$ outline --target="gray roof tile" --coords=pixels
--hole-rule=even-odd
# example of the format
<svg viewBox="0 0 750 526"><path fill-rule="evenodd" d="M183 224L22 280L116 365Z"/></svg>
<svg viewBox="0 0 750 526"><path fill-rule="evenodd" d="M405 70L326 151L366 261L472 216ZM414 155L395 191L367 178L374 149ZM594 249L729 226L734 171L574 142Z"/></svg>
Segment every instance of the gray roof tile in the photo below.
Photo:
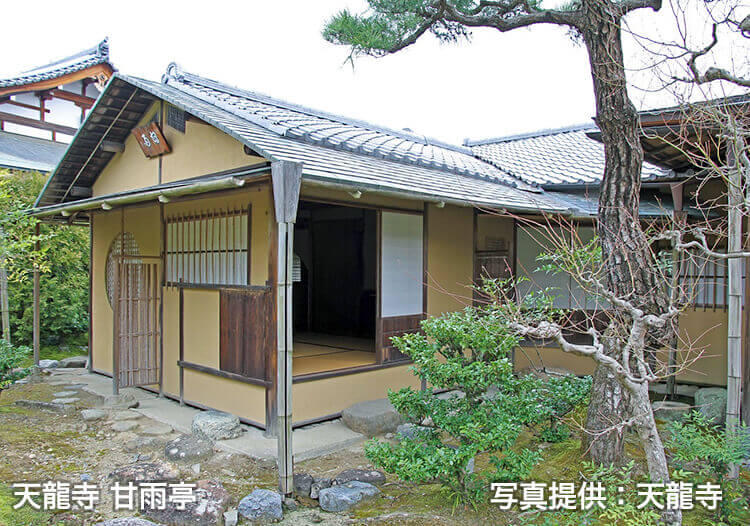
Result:
<svg viewBox="0 0 750 526"><path fill-rule="evenodd" d="M4 131L0 131L0 167L5 168L49 172L55 167L62 157L68 145L44 139L17 134Z"/></svg>
<svg viewBox="0 0 750 526"><path fill-rule="evenodd" d="M594 124L588 124L499 138L474 141L466 140L465 145L470 147L475 156L488 162L528 184L543 186L570 185L594 185L600 182L604 172L604 149L603 144L589 137L586 133L598 130ZM642 180L649 181L673 177L673 173L646 162L643 163Z"/></svg>

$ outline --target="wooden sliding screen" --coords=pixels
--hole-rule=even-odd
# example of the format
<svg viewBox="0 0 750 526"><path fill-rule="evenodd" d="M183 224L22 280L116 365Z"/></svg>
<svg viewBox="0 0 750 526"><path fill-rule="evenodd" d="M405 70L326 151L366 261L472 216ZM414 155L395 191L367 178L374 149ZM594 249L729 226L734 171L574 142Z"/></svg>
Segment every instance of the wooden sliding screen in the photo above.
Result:
<svg viewBox="0 0 750 526"><path fill-rule="evenodd" d="M237 290L220 290L220 367L222 371L238 374L245 377L266 380L266 361L272 334L274 327L270 324L274 314L274 305L271 291Z"/></svg>

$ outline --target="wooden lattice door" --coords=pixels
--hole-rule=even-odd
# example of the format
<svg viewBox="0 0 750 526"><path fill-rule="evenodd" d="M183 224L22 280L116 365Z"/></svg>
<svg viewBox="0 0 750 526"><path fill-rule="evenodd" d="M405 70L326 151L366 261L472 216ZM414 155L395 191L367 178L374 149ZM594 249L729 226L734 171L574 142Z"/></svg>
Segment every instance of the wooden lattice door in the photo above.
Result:
<svg viewBox="0 0 750 526"><path fill-rule="evenodd" d="M145 262L140 258L130 258L124 256L117 259L114 277L114 294L113 303L114 317L113 374L115 391L124 387L153 385L160 383L160 326L159 322L160 294L159 264L155 262Z"/></svg>

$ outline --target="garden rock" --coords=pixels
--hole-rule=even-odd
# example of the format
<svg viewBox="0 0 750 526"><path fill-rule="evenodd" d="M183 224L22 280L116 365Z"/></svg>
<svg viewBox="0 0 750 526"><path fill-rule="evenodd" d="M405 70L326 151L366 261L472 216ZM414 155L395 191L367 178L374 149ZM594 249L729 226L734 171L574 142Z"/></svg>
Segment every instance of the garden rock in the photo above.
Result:
<svg viewBox="0 0 750 526"><path fill-rule="evenodd" d="M224 512L223 516L224 520L224 526L236 526L238 523L238 513L237 509L233 509L228 511Z"/></svg>
<svg viewBox="0 0 750 526"><path fill-rule="evenodd" d="M179 471L173 467L165 463L159 462L142 462L118 468L111 472L109 477L121 482L132 482L136 483L143 482L170 482L179 479Z"/></svg>
<svg viewBox="0 0 750 526"><path fill-rule="evenodd" d="M138 407L139 403L132 394L128 393L119 393L121 394L105 396L103 407L109 409L128 409Z"/></svg>
<svg viewBox="0 0 750 526"><path fill-rule="evenodd" d="M57 403L64 404L73 404L79 401L81 399L77 397L66 397L68 398L63 397L65 398L59 398L55 399L56 404Z"/></svg>
<svg viewBox="0 0 750 526"><path fill-rule="evenodd" d="M697 390L694 398L698 411L716 425L724 423L726 416L726 412L727 392L725 388L715 387L703 388Z"/></svg>
<svg viewBox="0 0 750 526"><path fill-rule="evenodd" d="M203 411L195 415L192 422L192 429L193 433L206 439L213 440L220 440L233 439L239 437L242 432L239 419L236 415L219 411L211 410L209 411Z"/></svg>
<svg viewBox="0 0 750 526"><path fill-rule="evenodd" d="M66 391L61 391L54 393L53 392L53 397L56 398L62 398L75 396L78 393L75 391L64 390Z"/></svg>
<svg viewBox="0 0 750 526"><path fill-rule="evenodd" d="M136 437L127 441L124 446L126 451L131 452L137 451L145 448L152 447L159 443L158 439L154 437Z"/></svg>
<svg viewBox="0 0 750 526"><path fill-rule="evenodd" d="M140 431L143 435L154 436L166 435L172 433L173 429L172 427L166 424L155 422L156 423L145 424L141 425Z"/></svg>
<svg viewBox="0 0 750 526"><path fill-rule="evenodd" d="M689 404L672 401L657 401L652 404L655 419L662 420L668 422L673 422L680 421L693 409Z"/></svg>
<svg viewBox="0 0 750 526"><path fill-rule="evenodd" d="M294 493L300 496L305 497L310 497L311 487L314 481L313 477L311 475L304 473L300 473L298 474L294 474L293 481Z"/></svg>
<svg viewBox="0 0 750 526"><path fill-rule="evenodd" d="M15 401L14 404L19 406L28 408L33 409L38 409L51 411L56 412L64 412L66 409L63 403L55 402L48 402L33 400L29 400L21 399Z"/></svg>
<svg viewBox="0 0 750 526"><path fill-rule="evenodd" d="M318 499L320 491L331 487L332 483L331 478L315 478L310 490L310 498L314 499Z"/></svg>
<svg viewBox="0 0 750 526"><path fill-rule="evenodd" d="M377 435L382 435L391 432L395 432L398 426L402 421L400 416L388 399L380 399L357 403L345 409L342 413L342 419L347 426L354 431L361 433L368 437L373 437Z"/></svg>
<svg viewBox="0 0 750 526"><path fill-rule="evenodd" d="M241 516L251 521L268 521L281 520L283 516L282 503L282 498L280 494L274 491L263 489L257 489L243 498L238 505L238 511Z"/></svg>
<svg viewBox="0 0 750 526"><path fill-rule="evenodd" d="M108 415L105 411L97 409L86 409L81 411L81 416L84 421L92 421L104 419Z"/></svg>
<svg viewBox="0 0 750 526"><path fill-rule="evenodd" d="M60 360L59 367L64 368L83 368L87 366L88 358L87 356L73 356Z"/></svg>
<svg viewBox="0 0 750 526"><path fill-rule="evenodd" d="M137 424L131 421L119 421L113 423L111 427L113 431L120 432L124 432L132 430L136 428Z"/></svg>
<svg viewBox="0 0 750 526"><path fill-rule="evenodd" d="M96 523L95 526L158 526L158 525L148 520L140 518L132 517L126 517L124 518L118 518L106 520L102 522Z"/></svg>
<svg viewBox="0 0 750 526"><path fill-rule="evenodd" d="M44 369L49 369L56 368L60 365L58 360L45 359L39 361L39 368Z"/></svg>
<svg viewBox="0 0 750 526"><path fill-rule="evenodd" d="M424 426L409 423L405 423L398 426L396 432L398 438L405 439L412 439L417 437L423 434L430 434L431 428Z"/></svg>
<svg viewBox="0 0 750 526"><path fill-rule="evenodd" d="M230 498L229 494L219 481L212 480L201 480L196 483L196 487L194 491L195 501L186 503L183 509L178 509L175 503L168 502L163 510L146 507L144 514L150 518L163 523L176 526L191 525L197 525L204 526L218 524L228 505Z"/></svg>
<svg viewBox="0 0 750 526"><path fill-rule="evenodd" d="M165 447L165 455L168 460L179 461L193 461L210 457L213 453L213 443L210 441L195 435L182 435L167 443Z"/></svg>
<svg viewBox="0 0 750 526"><path fill-rule="evenodd" d="M356 481L352 481L345 484L330 487L320 491L319 500L321 509L331 512L340 512L345 511L363 500L374 497L380 493L380 490L373 485L368 483Z"/></svg>
<svg viewBox="0 0 750 526"><path fill-rule="evenodd" d="M351 469L347 469L338 474L332 481L332 485L341 485L349 482L356 481L377 485L385 483L386 479L385 475L380 471L376 470Z"/></svg>

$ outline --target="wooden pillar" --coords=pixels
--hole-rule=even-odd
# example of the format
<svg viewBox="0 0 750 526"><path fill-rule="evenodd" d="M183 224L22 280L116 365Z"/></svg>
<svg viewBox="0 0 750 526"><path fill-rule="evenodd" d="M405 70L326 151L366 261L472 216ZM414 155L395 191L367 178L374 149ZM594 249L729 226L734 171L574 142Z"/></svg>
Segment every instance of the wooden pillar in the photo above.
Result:
<svg viewBox="0 0 750 526"><path fill-rule="evenodd" d="M277 460L279 475L279 490L284 495L290 495L293 490L292 398L293 358L292 277L294 227L299 199L302 168L302 164L286 161L274 161L272 165L272 179L275 215L277 226L276 248L277 252L276 303L276 335L277 373L275 377L277 394Z"/></svg>
<svg viewBox="0 0 750 526"><path fill-rule="evenodd" d="M34 365L38 367L40 358L40 275L38 266L35 262L33 273L33 355ZM38 254L40 247L39 237L40 231L40 224L38 221L35 226L35 234L37 238L35 245L35 250Z"/></svg>
<svg viewBox="0 0 750 526"><path fill-rule="evenodd" d="M667 395L669 399L674 399L675 395L675 386L676 380L675 375L677 367L677 348L679 344L678 328L679 320L678 318L675 323L675 333L672 339L668 360ZM673 208L673 218L674 228L681 229L685 224L686 217L683 211L684 187L683 181L669 186L672 194ZM681 253L673 247L672 254L672 267L671 286L673 290L680 286Z"/></svg>

